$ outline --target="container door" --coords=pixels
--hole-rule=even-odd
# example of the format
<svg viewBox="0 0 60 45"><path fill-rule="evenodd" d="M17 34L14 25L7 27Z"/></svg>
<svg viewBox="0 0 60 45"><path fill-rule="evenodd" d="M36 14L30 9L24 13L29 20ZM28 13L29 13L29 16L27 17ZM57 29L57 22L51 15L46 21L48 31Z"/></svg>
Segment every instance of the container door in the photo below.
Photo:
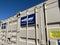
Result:
<svg viewBox="0 0 60 45"><path fill-rule="evenodd" d="M37 27L36 27L36 22L35 22L36 21L36 17L35 16L37 15L33 13L32 14L28 14L27 16L26 15L24 16L22 15L20 19L20 35L19 35L19 45L37 45L37 41L39 41L38 36L37 35L38 34L38 29L36 29ZM37 34L36 31L37 31ZM34 10L33 10L34 11ZM28 12L29 12L29 11ZM36 38L37 37L37 38Z"/></svg>
<svg viewBox="0 0 60 45"><path fill-rule="evenodd" d="M51 0L52 2L49 3L49 1L47 1L47 3L46 3L46 9L45 10L46 11L45 14L46 14L46 23L47 23L47 40L49 41L47 43L49 42L50 45L57 45L55 42L57 41L57 39L60 39L59 32L60 32L60 27L59 24L60 24L60 11L59 11L58 0L53 0L53 1ZM56 40L54 41L54 40ZM49 3L49 4L48 3ZM52 42L53 42L53 43ZM51 43L51 44L50 43Z"/></svg>
<svg viewBox="0 0 60 45"><path fill-rule="evenodd" d="M18 29L17 25L17 21L12 20L15 22L12 23L11 30L11 39L10 37L11 44L9 45L17 45L17 27Z"/></svg>

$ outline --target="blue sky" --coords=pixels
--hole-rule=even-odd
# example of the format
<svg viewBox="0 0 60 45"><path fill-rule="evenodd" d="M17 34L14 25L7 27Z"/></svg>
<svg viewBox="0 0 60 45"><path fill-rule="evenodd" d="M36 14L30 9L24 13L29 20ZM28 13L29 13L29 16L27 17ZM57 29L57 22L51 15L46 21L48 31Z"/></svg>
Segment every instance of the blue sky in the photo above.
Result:
<svg viewBox="0 0 60 45"><path fill-rule="evenodd" d="M20 11L22 11L26 9L36 5L44 1L45 0L0 0L0 20L3 20L9 17L14 15Z"/></svg>

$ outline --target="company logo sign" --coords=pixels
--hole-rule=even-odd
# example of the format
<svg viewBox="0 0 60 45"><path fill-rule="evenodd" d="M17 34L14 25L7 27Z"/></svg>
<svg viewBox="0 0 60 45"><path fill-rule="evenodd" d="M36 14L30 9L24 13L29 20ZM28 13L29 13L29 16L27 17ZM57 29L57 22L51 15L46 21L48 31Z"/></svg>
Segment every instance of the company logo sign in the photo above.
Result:
<svg viewBox="0 0 60 45"><path fill-rule="evenodd" d="M6 29L6 23L3 23L2 25L2 29Z"/></svg>
<svg viewBox="0 0 60 45"><path fill-rule="evenodd" d="M58 40L58 45L60 45L60 40Z"/></svg>
<svg viewBox="0 0 60 45"><path fill-rule="evenodd" d="M31 25L35 24L35 14L31 14L33 15L28 15L28 25Z"/></svg>
<svg viewBox="0 0 60 45"><path fill-rule="evenodd" d="M21 26L27 26L27 22L29 26L30 25L31 25L35 24L35 14L32 14L27 16L21 17ZM28 17L28 18L27 19L27 17Z"/></svg>
<svg viewBox="0 0 60 45"><path fill-rule="evenodd" d="M21 26L26 26L27 22L27 16L23 17L21 19Z"/></svg>

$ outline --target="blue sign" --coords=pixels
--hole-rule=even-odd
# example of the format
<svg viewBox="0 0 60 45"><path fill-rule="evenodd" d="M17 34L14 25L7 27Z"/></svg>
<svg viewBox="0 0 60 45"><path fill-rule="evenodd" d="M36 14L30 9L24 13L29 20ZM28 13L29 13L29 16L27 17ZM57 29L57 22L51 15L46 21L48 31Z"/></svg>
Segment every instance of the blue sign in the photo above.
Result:
<svg viewBox="0 0 60 45"><path fill-rule="evenodd" d="M60 0L58 0L59 10L60 8Z"/></svg>
<svg viewBox="0 0 60 45"><path fill-rule="evenodd" d="M58 45L60 45L60 40L58 40Z"/></svg>
<svg viewBox="0 0 60 45"><path fill-rule="evenodd" d="M21 26L26 26L27 24L27 16L23 17L21 19Z"/></svg>
<svg viewBox="0 0 60 45"><path fill-rule="evenodd" d="M2 29L6 29L6 23L3 23L2 25Z"/></svg>
<svg viewBox="0 0 60 45"><path fill-rule="evenodd" d="M32 15L28 15L28 25L31 25L35 24L35 14L30 14Z"/></svg>
<svg viewBox="0 0 60 45"><path fill-rule="evenodd" d="M30 14L32 15L28 15L28 19L27 16L21 17L21 26L27 26L27 20L28 22L28 26L31 25L35 24L35 14Z"/></svg>

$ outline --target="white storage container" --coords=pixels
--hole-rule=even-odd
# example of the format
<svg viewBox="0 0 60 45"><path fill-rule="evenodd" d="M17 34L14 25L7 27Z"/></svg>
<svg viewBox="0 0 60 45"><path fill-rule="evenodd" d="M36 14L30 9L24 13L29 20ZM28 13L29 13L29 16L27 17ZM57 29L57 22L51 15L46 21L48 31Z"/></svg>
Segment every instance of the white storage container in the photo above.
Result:
<svg viewBox="0 0 60 45"><path fill-rule="evenodd" d="M57 42L56 42L58 38L51 38L50 35L50 31L54 31L59 30L60 32L60 13L58 5L58 0L48 0L40 4L28 9L24 11L20 12L14 16L11 17L7 19L2 21L2 25L4 23L6 23L6 29L1 29L1 34L0 32L2 39L4 39L6 40L6 42L3 40L2 40L2 44L7 45L50 45L48 44L53 45L57 45ZM19 13L20 15L17 17L17 16ZM3 37L4 36L6 37Z"/></svg>

